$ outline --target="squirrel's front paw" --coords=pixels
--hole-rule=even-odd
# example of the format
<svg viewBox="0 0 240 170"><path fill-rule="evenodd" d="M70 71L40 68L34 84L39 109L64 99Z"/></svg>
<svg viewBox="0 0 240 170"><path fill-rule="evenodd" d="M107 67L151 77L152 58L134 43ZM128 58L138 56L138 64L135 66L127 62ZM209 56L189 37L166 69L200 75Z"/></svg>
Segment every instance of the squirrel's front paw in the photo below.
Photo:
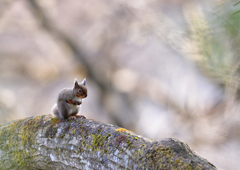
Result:
<svg viewBox="0 0 240 170"><path fill-rule="evenodd" d="M75 116L70 116L69 119L71 119L75 120L77 118L81 118L85 119L87 118L83 115L73 115Z"/></svg>
<svg viewBox="0 0 240 170"><path fill-rule="evenodd" d="M76 118L81 118L86 119L86 117L82 115L76 115Z"/></svg>
<svg viewBox="0 0 240 170"><path fill-rule="evenodd" d="M68 116L70 117L68 118L73 120L77 118L76 116Z"/></svg>
<svg viewBox="0 0 240 170"><path fill-rule="evenodd" d="M76 115L77 118L81 118L85 119L87 118L83 115Z"/></svg>

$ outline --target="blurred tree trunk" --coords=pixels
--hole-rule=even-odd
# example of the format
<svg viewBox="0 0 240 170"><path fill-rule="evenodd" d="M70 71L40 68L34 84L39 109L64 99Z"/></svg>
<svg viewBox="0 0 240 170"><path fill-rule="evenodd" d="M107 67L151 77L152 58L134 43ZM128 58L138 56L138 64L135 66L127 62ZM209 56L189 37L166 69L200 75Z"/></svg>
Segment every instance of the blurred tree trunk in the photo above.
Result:
<svg viewBox="0 0 240 170"><path fill-rule="evenodd" d="M159 141L154 141L135 134L122 128L112 125L105 124L91 120L78 118L77 120L68 120L60 121L50 115L36 116L14 121L0 126L0 169L70 169L216 169L215 166L199 156L186 144L176 139L166 139Z"/></svg>

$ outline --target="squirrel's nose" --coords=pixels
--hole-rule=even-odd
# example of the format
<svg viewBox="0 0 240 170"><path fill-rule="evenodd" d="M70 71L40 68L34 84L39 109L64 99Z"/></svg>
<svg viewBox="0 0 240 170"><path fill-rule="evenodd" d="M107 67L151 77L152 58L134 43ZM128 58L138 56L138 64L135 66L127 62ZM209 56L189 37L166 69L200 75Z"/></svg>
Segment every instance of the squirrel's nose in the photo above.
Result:
<svg viewBox="0 0 240 170"><path fill-rule="evenodd" d="M87 94L85 94L85 97L87 97Z"/></svg>

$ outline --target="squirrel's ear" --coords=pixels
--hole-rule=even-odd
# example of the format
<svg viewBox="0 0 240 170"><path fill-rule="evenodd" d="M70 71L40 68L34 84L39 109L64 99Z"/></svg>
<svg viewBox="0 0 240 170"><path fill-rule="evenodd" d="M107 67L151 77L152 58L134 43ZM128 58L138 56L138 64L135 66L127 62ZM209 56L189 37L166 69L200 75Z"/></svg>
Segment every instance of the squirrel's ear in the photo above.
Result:
<svg viewBox="0 0 240 170"><path fill-rule="evenodd" d="M74 81L74 86L78 86L78 83L76 77Z"/></svg>
<svg viewBox="0 0 240 170"><path fill-rule="evenodd" d="M86 83L86 78L84 78L84 80L80 83L83 84L85 87Z"/></svg>

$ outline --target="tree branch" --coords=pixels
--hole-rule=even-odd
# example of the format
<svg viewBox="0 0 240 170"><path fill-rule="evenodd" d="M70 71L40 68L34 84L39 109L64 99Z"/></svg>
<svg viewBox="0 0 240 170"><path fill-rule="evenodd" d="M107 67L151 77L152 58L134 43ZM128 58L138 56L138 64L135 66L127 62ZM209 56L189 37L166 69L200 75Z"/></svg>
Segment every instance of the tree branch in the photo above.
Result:
<svg viewBox="0 0 240 170"><path fill-rule="evenodd" d="M60 121L50 115L45 115L41 116L35 116L11 122L0 126L0 169L76 169L216 169L215 166L199 156L186 144L176 139L169 138L159 141L154 141L135 134L127 130L114 125L110 125L86 119L68 120Z"/></svg>

